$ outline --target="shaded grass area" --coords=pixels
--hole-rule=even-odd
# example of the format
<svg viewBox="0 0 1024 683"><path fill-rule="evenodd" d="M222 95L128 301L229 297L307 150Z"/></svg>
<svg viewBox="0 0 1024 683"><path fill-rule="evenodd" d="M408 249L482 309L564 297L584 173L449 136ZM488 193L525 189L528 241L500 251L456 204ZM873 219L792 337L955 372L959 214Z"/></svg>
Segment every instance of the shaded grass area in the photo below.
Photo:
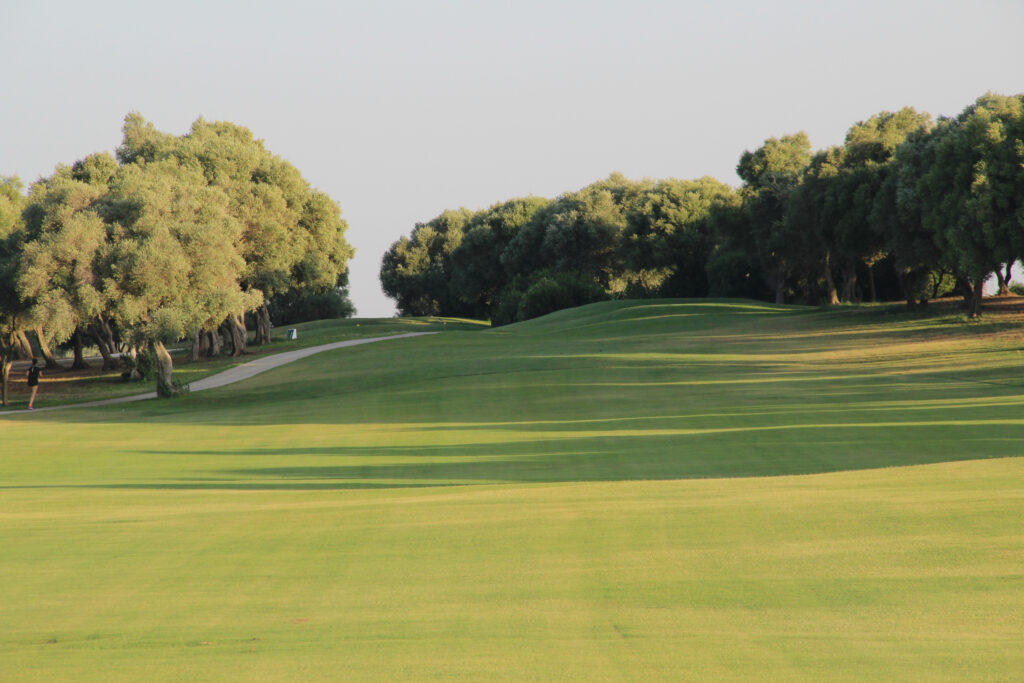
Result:
<svg viewBox="0 0 1024 683"><path fill-rule="evenodd" d="M391 319L335 319L296 324L273 329L271 344L249 346L250 353L240 357L223 356L192 361L187 347L172 351L175 365L174 380L186 384L247 362L259 356L304 348L333 342L422 331L477 330L487 328L487 323L453 318L430 317ZM152 392L156 389L155 380L126 382L121 376L122 369L102 370L102 359L89 357L86 370L45 370L37 404L52 407ZM0 411L22 409L27 406L29 391L23 371L12 373L9 389L10 406L0 406ZM287 330L293 328L299 332L297 340L286 340ZM179 347L188 345L180 341Z"/></svg>
<svg viewBox="0 0 1024 683"><path fill-rule="evenodd" d="M5 617L0 624L0 679L29 680L352 680L1011 679L1024 669L1024 536L1022 311L1011 305L975 325L938 306L926 315L869 307L822 311L739 302L610 302L492 331L462 331L327 352L241 383L172 401L4 418L0 425L0 585L5 586Z"/></svg>

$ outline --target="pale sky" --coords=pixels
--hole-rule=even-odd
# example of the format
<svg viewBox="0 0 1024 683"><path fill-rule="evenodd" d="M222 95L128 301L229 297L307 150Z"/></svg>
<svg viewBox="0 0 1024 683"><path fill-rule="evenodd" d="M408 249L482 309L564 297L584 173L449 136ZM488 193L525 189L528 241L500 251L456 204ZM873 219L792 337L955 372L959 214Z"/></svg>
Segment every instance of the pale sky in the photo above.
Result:
<svg viewBox="0 0 1024 683"><path fill-rule="evenodd" d="M6 66L0 98L0 174L18 174L28 183L90 153L117 148L125 115L136 110L160 129L180 136L198 116L242 124L341 205L357 255L351 263L351 295L361 317L390 316L395 307L380 291L378 275L382 255L393 241L447 208L482 208L510 198L530 194L553 197L620 171L633 178L696 178L708 174L736 186L735 166L740 154L769 138L805 129L817 149L840 143L850 125L880 111L909 106L937 115L955 115L984 92L1024 93L1024 0L774 0L663 1L657 0L478 0L254 1L182 0L172 3L52 0L46 3L0 0L0 53Z"/></svg>

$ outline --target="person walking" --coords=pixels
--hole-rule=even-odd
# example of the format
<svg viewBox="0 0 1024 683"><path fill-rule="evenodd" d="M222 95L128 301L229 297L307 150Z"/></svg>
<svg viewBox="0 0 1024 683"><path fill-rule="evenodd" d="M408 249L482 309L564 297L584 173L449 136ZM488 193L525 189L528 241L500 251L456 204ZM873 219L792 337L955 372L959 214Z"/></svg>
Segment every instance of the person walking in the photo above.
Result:
<svg viewBox="0 0 1024 683"><path fill-rule="evenodd" d="M37 394L39 381L41 374L41 369L38 365L38 358L32 358L32 365L27 372L28 384L31 390L28 408L30 410L34 409L33 405Z"/></svg>

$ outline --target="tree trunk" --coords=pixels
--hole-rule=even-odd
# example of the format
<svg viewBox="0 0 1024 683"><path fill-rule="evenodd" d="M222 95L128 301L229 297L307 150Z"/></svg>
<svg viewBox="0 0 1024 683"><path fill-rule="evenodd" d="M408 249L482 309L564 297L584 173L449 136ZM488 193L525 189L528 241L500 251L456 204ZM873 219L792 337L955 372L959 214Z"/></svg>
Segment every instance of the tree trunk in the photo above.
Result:
<svg viewBox="0 0 1024 683"><path fill-rule="evenodd" d="M58 370L62 368L57 362L50 348L46 338L44 329L39 325L34 331L40 350L45 362L45 368L49 370Z"/></svg>
<svg viewBox="0 0 1024 683"><path fill-rule="evenodd" d="M244 322L244 316L232 314L228 316L222 325L226 336L232 347L232 351L231 356L236 357L248 353L247 348L247 333Z"/></svg>
<svg viewBox="0 0 1024 683"><path fill-rule="evenodd" d="M73 335L74 353L74 359L71 368L73 370L84 370L88 367L84 359L83 344L82 333L80 329L76 329Z"/></svg>
<svg viewBox="0 0 1024 683"><path fill-rule="evenodd" d="M975 318L979 315L984 286L985 276L976 276L971 284L971 289L968 301L967 312L969 318Z"/></svg>
<svg viewBox="0 0 1024 683"><path fill-rule="evenodd" d="M27 336L23 330L19 330L14 333L14 345L17 350L16 355L22 360L31 360L34 356L34 352L28 339Z"/></svg>
<svg viewBox="0 0 1024 683"><path fill-rule="evenodd" d="M233 316L234 325L233 329L239 345L241 349L241 354L248 354L248 334L245 322L245 315L244 313Z"/></svg>
<svg viewBox="0 0 1024 683"><path fill-rule="evenodd" d="M870 295L870 301L873 303L877 303L877 293L875 280L873 272L873 265L869 265L867 269Z"/></svg>
<svg viewBox="0 0 1024 683"><path fill-rule="evenodd" d="M192 360L197 361L203 358L207 358L214 357L220 354L222 346L220 334L218 330L210 331L199 329L194 333L192 343Z"/></svg>
<svg viewBox="0 0 1024 683"><path fill-rule="evenodd" d="M940 270L933 273L933 286L931 298L932 300L938 299L944 277L948 274L945 270Z"/></svg>
<svg viewBox="0 0 1024 683"><path fill-rule="evenodd" d="M207 358L211 356L211 336L206 330L199 330L198 333L199 356L202 358Z"/></svg>
<svg viewBox="0 0 1024 683"><path fill-rule="evenodd" d="M209 342L209 357L215 357L221 355L223 348L223 340L219 330L214 330L207 333Z"/></svg>
<svg viewBox="0 0 1024 683"><path fill-rule="evenodd" d="M217 334L222 338L225 350L230 346L231 348L231 355L235 355L233 345L233 337L228 319L225 319L217 329Z"/></svg>
<svg viewBox="0 0 1024 683"><path fill-rule="evenodd" d="M271 331L272 327L269 309L265 302L255 311L255 318L257 327L255 344L266 344L271 342Z"/></svg>
<svg viewBox="0 0 1024 683"><path fill-rule="evenodd" d="M998 284L998 289L997 296L1004 296L1009 294L1008 279L1004 275L1002 269L997 269L995 272Z"/></svg>
<svg viewBox="0 0 1024 683"><path fill-rule="evenodd" d="M173 383L172 375L173 371L173 360L166 348L162 342L157 341L151 343L151 348L155 356L157 369L157 396L163 398L171 397L179 393Z"/></svg>
<svg viewBox="0 0 1024 683"><path fill-rule="evenodd" d="M204 348L206 345L207 339L205 333L202 329L198 329L193 333L192 340L191 360L194 362L198 361L203 355Z"/></svg>
<svg viewBox="0 0 1024 683"><path fill-rule="evenodd" d="M780 264L778 269L775 287L775 304L785 304L785 275L784 270Z"/></svg>
<svg viewBox="0 0 1024 683"><path fill-rule="evenodd" d="M117 368L117 363L113 357L116 349L113 337L113 332L109 325L102 317L98 317L89 327L89 332L96 342L103 359L102 370L113 370Z"/></svg>
<svg viewBox="0 0 1024 683"><path fill-rule="evenodd" d="M899 285L907 304L908 309L913 309L917 306L916 296L910 285L910 279L907 273L903 271L894 264L892 265L896 274Z"/></svg>
<svg viewBox="0 0 1024 683"><path fill-rule="evenodd" d="M116 367L113 360L112 353L103 336L96 329L89 329L96 343L99 351L103 359L102 370L110 370Z"/></svg>
<svg viewBox="0 0 1024 683"><path fill-rule="evenodd" d="M998 296L1005 296L1011 294L1009 286L1012 276L1012 269L1014 262L1014 260L1004 264L1004 269L997 268L995 273L998 284Z"/></svg>
<svg viewBox="0 0 1024 683"><path fill-rule="evenodd" d="M971 301L968 312L970 318L975 318L979 315L983 288L976 285L971 298Z"/></svg>
<svg viewBox="0 0 1024 683"><path fill-rule="evenodd" d="M830 254L826 253L824 260L824 275L827 293L827 305L834 305L839 303L839 299L831 270Z"/></svg>
<svg viewBox="0 0 1024 683"><path fill-rule="evenodd" d="M12 355L0 355L0 402L4 407L8 406L8 388L9 376L13 361Z"/></svg>
<svg viewBox="0 0 1024 683"><path fill-rule="evenodd" d="M853 257L849 257L844 265L843 272L843 282L842 301L849 303L856 301L856 291L857 279L856 262Z"/></svg>

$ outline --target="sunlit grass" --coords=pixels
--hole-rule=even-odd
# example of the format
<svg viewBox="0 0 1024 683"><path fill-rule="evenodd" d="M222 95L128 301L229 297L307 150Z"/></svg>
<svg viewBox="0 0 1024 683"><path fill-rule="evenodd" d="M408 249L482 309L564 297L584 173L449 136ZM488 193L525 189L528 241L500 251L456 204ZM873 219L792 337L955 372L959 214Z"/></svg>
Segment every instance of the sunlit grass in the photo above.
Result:
<svg viewBox="0 0 1024 683"><path fill-rule="evenodd" d="M737 303L614 302L493 331L462 331L327 352L241 383L165 402L0 418L0 580L4 596L0 635L0 679L5 680L833 680L1013 680L1024 668L1024 534L1024 370L1014 308L972 325L937 310L939 321L891 310L816 310ZM325 325L299 331L302 342L354 333Z"/></svg>

